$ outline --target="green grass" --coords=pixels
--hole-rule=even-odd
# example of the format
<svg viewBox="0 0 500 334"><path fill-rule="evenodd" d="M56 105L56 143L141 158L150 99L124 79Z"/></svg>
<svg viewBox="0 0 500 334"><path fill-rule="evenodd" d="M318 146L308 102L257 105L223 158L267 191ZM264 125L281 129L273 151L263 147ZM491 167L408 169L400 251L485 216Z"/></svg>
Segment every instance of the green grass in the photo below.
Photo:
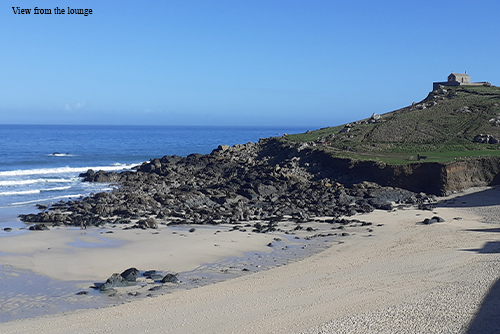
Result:
<svg viewBox="0 0 500 334"><path fill-rule="evenodd" d="M388 164L405 164L418 162L417 155L387 154L372 154L363 152L341 151L326 151L336 157L364 161L373 161ZM427 159L423 159L419 162L438 162L443 163L472 158L475 158L491 156L500 156L500 150L477 150L473 151L458 151L440 152L436 151L428 152L422 152L419 154Z"/></svg>
<svg viewBox="0 0 500 334"><path fill-rule="evenodd" d="M349 132L341 132L345 125L325 128L301 134L287 135L284 140L294 142L315 142L322 145L326 142L330 151L340 157L351 157L356 159L380 161L386 163L406 163L415 161L417 154L428 156L427 161L436 161L441 162L452 161L456 158L492 155L500 156L499 145L479 144L472 141L477 134L490 134L500 140L500 127L494 126L490 119L500 117L500 87L470 86L459 86L457 87L445 87L445 92L431 92L427 98L414 105L381 115L381 122L373 124L365 124L361 121L352 122ZM409 156L414 156L415 160L410 160Z"/></svg>

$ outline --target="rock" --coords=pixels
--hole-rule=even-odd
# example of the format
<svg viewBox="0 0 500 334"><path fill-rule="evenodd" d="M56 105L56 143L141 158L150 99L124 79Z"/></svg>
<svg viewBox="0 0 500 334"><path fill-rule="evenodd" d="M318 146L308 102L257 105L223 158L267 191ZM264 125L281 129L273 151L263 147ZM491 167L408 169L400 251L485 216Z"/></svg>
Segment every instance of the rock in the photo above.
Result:
<svg viewBox="0 0 500 334"><path fill-rule="evenodd" d="M135 171L109 172L88 170L80 175L88 182L113 182L120 186L112 192L99 193L80 200L61 202L52 205L43 212L18 216L23 222L79 226L84 222L89 226L128 224L133 220L138 220L137 224L128 228L156 229L161 219L169 220L166 224L215 224L242 221L262 221L253 228L258 234L275 231L277 222L271 221L270 217L292 216L296 222L306 222L315 216L346 216L373 211L374 208L391 210L394 202L398 204L416 202L420 205L425 202L426 198L402 189L386 187L366 182L356 185L350 175L337 175L321 152L314 149L315 143L283 143L275 139L263 139L258 142L230 147L221 145L209 155L193 154L186 157L165 156L160 159L153 159L142 165L134 167ZM345 187L336 180L346 179L352 188ZM352 129L350 124L346 129Z"/></svg>
<svg viewBox="0 0 500 334"><path fill-rule="evenodd" d="M111 277L107 279L105 283L103 284L96 283L95 286L99 288L100 291L105 291L111 289L115 287L125 287L130 285L127 280L124 279L121 274L115 273L111 275Z"/></svg>
<svg viewBox="0 0 500 334"><path fill-rule="evenodd" d="M5 232L11 232L12 230L12 228L8 227L7 227L3 229Z"/></svg>
<svg viewBox="0 0 500 334"><path fill-rule="evenodd" d="M433 224L438 222L439 221L433 218L429 219L430 218L425 218L423 222L422 220L422 224L427 225Z"/></svg>
<svg viewBox="0 0 500 334"><path fill-rule="evenodd" d="M189 231L191 233L195 232L196 230L194 227L192 228L190 228Z"/></svg>
<svg viewBox="0 0 500 334"><path fill-rule="evenodd" d="M75 294L77 295L88 295L88 291L80 291Z"/></svg>
<svg viewBox="0 0 500 334"><path fill-rule="evenodd" d="M148 277L157 273L157 270L148 270L144 272L143 275L144 277Z"/></svg>
<svg viewBox="0 0 500 334"><path fill-rule="evenodd" d="M140 273L138 269L131 267L133 268L126 269L123 273L122 271L121 275L123 278L125 280L129 282L136 282L137 277L141 274Z"/></svg>
<svg viewBox="0 0 500 334"><path fill-rule="evenodd" d="M148 218L145 220L141 220L137 223L139 228L147 229L148 228L153 229L157 229L158 227L158 225L156 221L152 218Z"/></svg>
<svg viewBox="0 0 500 334"><path fill-rule="evenodd" d="M151 279L157 281L162 279L164 275L158 274L156 270L150 270L145 272L144 272L143 276L149 279Z"/></svg>
<svg viewBox="0 0 500 334"><path fill-rule="evenodd" d="M421 224L428 225L440 222L444 222L445 220L442 218L438 216L435 216L431 218L425 218L421 223Z"/></svg>
<svg viewBox="0 0 500 334"><path fill-rule="evenodd" d="M488 134L479 134L474 137L473 142L479 143L496 144L500 141L493 136ZM492 121L491 119L490 122Z"/></svg>
<svg viewBox="0 0 500 334"><path fill-rule="evenodd" d="M92 180L92 179L95 174L94 170L90 169L88 170L86 170L88 171L84 173L80 173L79 176L79 177L83 177L85 182L86 181Z"/></svg>
<svg viewBox="0 0 500 334"><path fill-rule="evenodd" d="M231 147L227 145L219 145L217 148L212 151L212 155L214 153L220 153L224 152L228 150L230 150Z"/></svg>
<svg viewBox="0 0 500 334"><path fill-rule="evenodd" d="M153 280L155 281L159 281L163 279L163 275L159 274L152 274L154 275L150 275L148 278Z"/></svg>
<svg viewBox="0 0 500 334"><path fill-rule="evenodd" d="M49 228L44 224L36 224L29 227L30 232L31 231L40 231L49 230Z"/></svg>
<svg viewBox="0 0 500 334"><path fill-rule="evenodd" d="M178 277L177 279L178 274L167 274L161 279L161 283L177 283L179 282Z"/></svg>
<svg viewBox="0 0 500 334"><path fill-rule="evenodd" d="M371 122L369 123L375 123L381 119L381 116L375 113L374 112L370 118L370 120Z"/></svg>

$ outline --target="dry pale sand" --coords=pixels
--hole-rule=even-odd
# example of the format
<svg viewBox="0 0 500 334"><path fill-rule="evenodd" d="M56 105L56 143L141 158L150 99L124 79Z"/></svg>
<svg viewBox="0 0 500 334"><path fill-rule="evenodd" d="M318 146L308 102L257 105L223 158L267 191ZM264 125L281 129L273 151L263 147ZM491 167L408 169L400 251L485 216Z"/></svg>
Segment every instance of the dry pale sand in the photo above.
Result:
<svg viewBox="0 0 500 334"><path fill-rule="evenodd" d="M298 333L489 333L500 332L498 286L496 282L500 272L500 230L497 219L500 215L500 189L484 189L436 206L434 212L404 209L391 212L379 211L357 217L362 220L385 224L370 236L362 232L344 238L344 243L334 245L325 251L298 262L211 285L108 308L78 311L0 324L1 333ZM148 246L147 240L160 235L144 235L141 244L135 241L117 248L137 246L137 251ZM444 223L421 225L415 223L436 214L445 219ZM27 250L22 266L42 272L42 266L29 259ZM30 239L32 250L39 248L41 235ZM68 261L62 250L52 256L58 261ZM241 244L252 238L241 232L241 240L233 240ZM219 242L229 244L228 235L221 234ZM120 270L128 265L127 259L118 265ZM84 266L96 266L90 259ZM150 267L159 267L151 258ZM262 240L249 248L258 248ZM65 275L70 275L74 269L69 268ZM19 246L17 252L21 254L23 247Z"/></svg>

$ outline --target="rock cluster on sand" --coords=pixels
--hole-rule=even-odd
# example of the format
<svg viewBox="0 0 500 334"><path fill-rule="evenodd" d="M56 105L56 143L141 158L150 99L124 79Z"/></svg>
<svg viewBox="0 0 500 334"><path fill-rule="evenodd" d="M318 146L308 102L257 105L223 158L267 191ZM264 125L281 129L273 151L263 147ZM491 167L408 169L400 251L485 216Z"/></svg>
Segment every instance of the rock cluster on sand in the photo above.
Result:
<svg viewBox="0 0 500 334"><path fill-rule="evenodd" d="M155 219L174 221L178 224L205 224L224 223L251 220L268 220L272 217L288 215L299 221L306 220L315 216L338 216L369 212L376 208L390 210L393 203L419 204L429 200L428 196L397 188L382 187L374 183L361 182L349 188L335 181L336 177L330 173L327 166L318 163L298 145L286 151L268 139L231 147L221 145L209 155L193 154L186 157L167 156L144 163L134 171L120 172L89 171L80 175L88 182L107 182L119 184L119 188L109 193L99 193L77 201L60 202L37 214L19 215L24 222L47 223L80 226L82 222L97 226L107 223L119 224L139 220L135 228L157 228Z"/></svg>
<svg viewBox="0 0 500 334"><path fill-rule="evenodd" d="M133 267L127 269L123 272L121 274L117 273L112 274L104 283L96 283L91 287L102 291L108 291L114 288L127 287L136 285L137 280L141 275L139 270ZM149 270L144 272L142 276L148 279L162 283L178 283L179 281L176 274L169 273L163 276L163 275L158 274L156 270ZM76 294L85 294L85 292L83 291Z"/></svg>

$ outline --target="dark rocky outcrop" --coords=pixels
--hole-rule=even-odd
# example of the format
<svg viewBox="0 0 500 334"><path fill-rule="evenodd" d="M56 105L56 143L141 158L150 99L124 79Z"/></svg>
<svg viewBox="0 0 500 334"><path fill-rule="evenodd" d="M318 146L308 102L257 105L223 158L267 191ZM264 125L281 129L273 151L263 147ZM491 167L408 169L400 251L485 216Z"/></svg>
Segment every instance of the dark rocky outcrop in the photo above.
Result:
<svg viewBox="0 0 500 334"><path fill-rule="evenodd" d="M440 166L432 164L416 164L412 166L374 166L372 162L353 163L349 160L335 158L323 151L314 149L303 143L293 144L273 138L251 143L229 147L221 145L209 155L193 154L186 157L166 156L146 162L131 171L120 172L88 171L80 175L88 182L114 182L120 186L112 192L100 193L76 201L60 202L37 214L19 215L24 222L60 224L79 226L84 222L89 226L100 226L106 223L120 224L138 220L134 228L157 228L159 220L171 220L167 224L211 224L258 220L269 221L253 228L259 232L273 231L273 220L288 215L299 221L307 220L317 216L338 216L369 212L375 209L392 209L393 204L419 204L429 200L429 196L400 188L411 189L429 193L438 185Z"/></svg>

